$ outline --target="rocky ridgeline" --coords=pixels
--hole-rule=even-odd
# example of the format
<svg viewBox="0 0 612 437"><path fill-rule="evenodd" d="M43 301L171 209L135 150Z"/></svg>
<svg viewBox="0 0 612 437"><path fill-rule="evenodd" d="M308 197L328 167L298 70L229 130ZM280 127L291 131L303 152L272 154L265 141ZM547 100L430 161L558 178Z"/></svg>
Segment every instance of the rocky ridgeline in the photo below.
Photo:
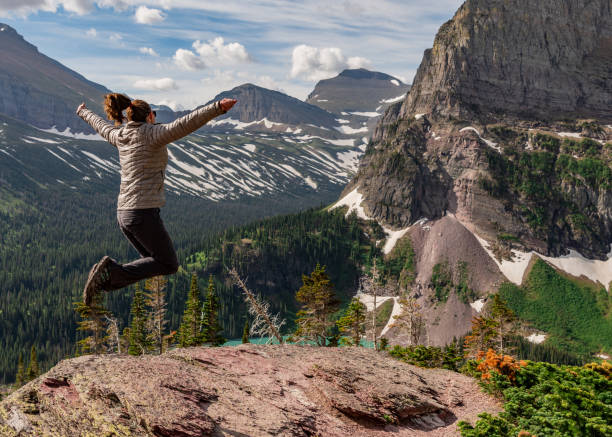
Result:
<svg viewBox="0 0 612 437"><path fill-rule="evenodd" d="M54 60L40 53L35 46L29 43L10 26L0 23L0 96L0 113L40 128L50 128L54 126L60 131L70 128L74 132L92 132L75 113L75 109L84 100L90 108L101 114L104 94L110 92L106 88L88 80Z"/></svg>
<svg viewBox="0 0 612 437"><path fill-rule="evenodd" d="M612 119L612 5L609 0L577 0L573 1L553 0L518 0L510 2L503 0L467 0L453 18L441 27L435 39L433 48L426 51L409 96L404 103L401 112L402 116L433 112L464 119L476 117L502 119L509 115L522 119L547 120L551 119L585 117Z"/></svg>
<svg viewBox="0 0 612 437"><path fill-rule="evenodd" d="M421 369L398 361L385 354L361 348L321 348L293 346L265 346L244 345L236 347L179 349L159 356L86 356L62 361L50 371L18 390L0 403L0 435L5 436L76 435L155 436L338 436L459 436L456 425L459 420L475 421L478 412L499 412L498 402L481 392L475 380L463 375L439 369Z"/></svg>

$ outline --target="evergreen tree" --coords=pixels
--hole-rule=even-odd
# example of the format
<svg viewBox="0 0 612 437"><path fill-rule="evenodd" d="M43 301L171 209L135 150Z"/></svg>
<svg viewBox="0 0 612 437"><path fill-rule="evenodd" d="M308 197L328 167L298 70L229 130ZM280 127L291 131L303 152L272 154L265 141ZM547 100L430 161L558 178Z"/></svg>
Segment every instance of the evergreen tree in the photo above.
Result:
<svg viewBox="0 0 612 437"><path fill-rule="evenodd" d="M165 288L168 281L162 276L156 276L145 281L145 288L149 293L146 294L146 302L150 309L148 316L148 331L151 344L158 350L161 355L164 351L165 343L165 332L168 322L165 317L167 309Z"/></svg>
<svg viewBox="0 0 612 437"><path fill-rule="evenodd" d="M223 329L219 322L219 299L216 293L214 283L213 276L211 274L209 278L206 300L203 305L202 312L202 321L201 325L203 341L214 346L220 346L227 340L219 334Z"/></svg>
<svg viewBox="0 0 612 437"><path fill-rule="evenodd" d="M302 304L302 309L298 311L296 322L297 328L294 335L298 338L314 341L318 346L325 346L329 329L335 325L334 322L330 321L330 316L337 310L339 303L335 296L333 286L330 279L325 270L326 266L320 266L318 263L310 276L302 275L303 286L296 292L296 300Z"/></svg>
<svg viewBox="0 0 612 437"><path fill-rule="evenodd" d="M15 388L19 388L23 385L25 381L24 380L25 376L24 369L23 355L20 351L18 358L18 365L16 377Z"/></svg>
<svg viewBox="0 0 612 437"><path fill-rule="evenodd" d="M40 373L39 369L39 365L37 360L37 356L36 349L34 345L32 345L31 350L30 361L27 368L26 373L26 381L30 381L38 377Z"/></svg>
<svg viewBox="0 0 612 437"><path fill-rule="evenodd" d="M103 293L97 293L93 299L91 305L85 305L83 301L75 302L74 304L75 310L79 315L81 319L78 323L77 331L86 332L91 334L77 341L77 355L94 354L100 354L104 353L106 349L105 345L108 339L107 332L106 320L111 313L103 307Z"/></svg>
<svg viewBox="0 0 612 437"><path fill-rule="evenodd" d="M351 301L343 316L336 323L341 333L350 336L350 341L342 337L341 342L351 344L359 347L361 338L365 334L366 308L364 304L354 297Z"/></svg>
<svg viewBox="0 0 612 437"><path fill-rule="evenodd" d="M493 298L493 302L490 310L491 318L495 323L497 346L497 351L501 354L509 353L511 349L515 349L515 347L509 347L508 340L516 335L517 327L517 320L515 314L507 307L507 303L499 294L495 294Z"/></svg>
<svg viewBox="0 0 612 437"><path fill-rule="evenodd" d="M140 355L145 353L148 348L150 343L147 337L147 332L146 328L147 322L146 312L144 300L144 294L138 283L136 283L130 314L131 324L130 322L128 354L133 355Z"/></svg>
<svg viewBox="0 0 612 437"><path fill-rule="evenodd" d="M248 331L250 330L248 318L245 320L245 324L243 329L242 342L243 344L250 343L249 336L250 332Z"/></svg>
<svg viewBox="0 0 612 437"><path fill-rule="evenodd" d="M476 357L480 351L485 352L496 347L498 332L496 322L490 318L482 316L476 316L472 318L472 329L470 334L465 336L464 343L465 352L468 357Z"/></svg>
<svg viewBox="0 0 612 437"><path fill-rule="evenodd" d="M203 337L201 331L201 313L200 292L197 280L197 276L194 272L192 275L189 293L181 325L179 331L179 343L180 347L185 347L201 345L203 342Z"/></svg>

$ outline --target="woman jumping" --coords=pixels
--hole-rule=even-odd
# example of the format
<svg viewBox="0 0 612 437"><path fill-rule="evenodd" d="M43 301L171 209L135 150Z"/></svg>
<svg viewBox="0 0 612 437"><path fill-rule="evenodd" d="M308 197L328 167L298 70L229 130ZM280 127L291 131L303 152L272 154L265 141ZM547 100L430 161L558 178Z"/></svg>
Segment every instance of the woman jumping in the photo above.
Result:
<svg viewBox="0 0 612 437"><path fill-rule="evenodd" d="M138 260L123 265L106 256L91 268L83 293L84 304L91 306L94 296L104 290L108 291L122 288L139 281L153 276L175 274L179 265L173 244L159 215L160 209L165 203L164 186L165 172L168 158L167 145L195 131L215 117L225 113L237 102L233 99L223 99L195 110L169 124L155 124L155 113L144 100L132 100L121 94L112 93L105 96L104 109L108 119L116 121L114 126L86 108L84 103L78 107L77 114L106 140L118 149L121 169L121 182L117 208L117 219L121 230L141 256ZM123 126L124 110L128 122Z"/></svg>

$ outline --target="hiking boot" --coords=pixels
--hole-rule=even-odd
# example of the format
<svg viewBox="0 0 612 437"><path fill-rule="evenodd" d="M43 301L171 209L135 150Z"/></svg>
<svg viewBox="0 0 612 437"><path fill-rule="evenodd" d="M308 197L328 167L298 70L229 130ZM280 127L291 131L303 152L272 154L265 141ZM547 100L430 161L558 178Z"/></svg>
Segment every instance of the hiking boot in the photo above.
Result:
<svg viewBox="0 0 612 437"><path fill-rule="evenodd" d="M84 288L83 295L83 301L86 306L91 306L93 299L103 288L103 286L108 284L110 277L110 273L108 267L111 261L111 257L105 256L97 263L93 266L89 273L87 282Z"/></svg>

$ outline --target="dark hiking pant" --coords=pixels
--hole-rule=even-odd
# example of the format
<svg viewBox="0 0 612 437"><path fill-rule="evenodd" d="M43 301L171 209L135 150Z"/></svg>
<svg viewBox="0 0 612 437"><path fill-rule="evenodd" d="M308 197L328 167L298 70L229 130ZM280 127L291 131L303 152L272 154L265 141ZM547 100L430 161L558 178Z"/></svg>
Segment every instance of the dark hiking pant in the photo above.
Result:
<svg viewBox="0 0 612 437"><path fill-rule="evenodd" d="M159 208L151 209L117 210L117 219L121 230L133 246L140 253L141 258L127 264L121 265L113 260L109 266L110 272L109 282L104 288L108 290L114 290L122 288L141 280L160 275L167 275L176 273L179 265L173 245L160 217Z"/></svg>

